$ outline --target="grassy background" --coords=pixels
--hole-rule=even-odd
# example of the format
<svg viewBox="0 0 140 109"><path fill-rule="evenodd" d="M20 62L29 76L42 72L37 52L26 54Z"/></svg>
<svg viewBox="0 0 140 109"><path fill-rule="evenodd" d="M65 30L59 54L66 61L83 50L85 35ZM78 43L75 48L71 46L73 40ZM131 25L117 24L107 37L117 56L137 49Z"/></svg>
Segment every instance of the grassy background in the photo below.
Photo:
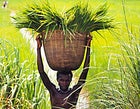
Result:
<svg viewBox="0 0 140 109"><path fill-rule="evenodd" d="M123 40L129 40L128 33L126 26L126 25L122 1L123 0L116 0L118 1L112 0L89 0L90 5L95 8L100 4L107 2L110 6L108 11L109 15L113 17L115 22L117 23L117 29L113 30L113 32L111 31L100 31L100 33L104 36L102 37L96 33L92 32L93 38L92 44L91 61L91 67L89 72L88 77L87 83L85 88L87 88L90 95L90 99L91 109L92 107L92 103L99 105L96 99L97 97L99 101L99 99L102 94L100 93L99 92L106 88L106 85L112 85L113 81L112 79L116 79L120 80L120 73L118 72L119 66L117 62L118 62L118 54L119 56L121 52L120 47L120 45L117 38L119 37ZM25 100L29 100L27 107L33 108L32 107L33 103L37 103L40 99L37 95L38 94L32 94L30 95L26 93L30 93L27 91L29 91L33 93L35 87L31 87L31 84L36 84L36 85L40 84L39 79L37 75L35 74L38 74L36 68L36 58L34 54L30 49L29 41L28 43L22 36L18 29L15 28L12 24L10 18L10 13L14 11L15 12L20 9L21 6L24 6L24 2L28 2L33 0L24 1L26 0L11 0L13 1L8 1L8 7L6 8L0 8L0 14L1 12L0 21L0 43L1 47L6 47L0 49L0 64L1 62L0 70L3 71L0 75L0 79L1 81L6 80L7 82L7 79L2 79L7 77L3 74L4 72L2 65L2 64L6 66L7 64L5 63L15 64L13 63L8 62L10 61L19 58L19 66L17 66L18 70L19 68L23 62L26 65L22 68L23 70L23 74L21 75L25 78L20 81L26 81L24 85L22 86L23 90L22 88L21 94L27 94L25 98ZM126 16L128 23L128 27L133 30L137 34L139 34L140 15L139 14L140 9L139 4L140 6L140 1L138 0L125 0L125 4L124 2L125 8ZM62 10L72 5L76 2L78 1L75 0L50 0L51 4L55 5L59 10ZM44 101L46 105L46 101L47 95L44 91L44 89L42 85L42 90L38 87L37 87L40 93L41 97L43 96L44 100L41 104L40 102L40 108L45 109L47 106L44 105ZM3 60L3 56L5 56L9 57L9 61ZM81 68L75 72L74 71L75 75L79 75ZM16 57L10 58L10 53L14 53ZM32 81L25 80L30 76ZM6 85L1 82L1 86L0 90L2 91L2 85ZM5 72L8 76L10 72L10 71L7 73L6 69ZM28 86L30 90L25 90L23 89L27 89ZM6 49L7 53L6 55L4 51ZM15 74L20 71L16 70ZM13 86L9 86L14 89L14 84ZM113 108L113 106L107 105L110 106L109 108ZM5 44L5 40L9 42ZM101 104L99 108L103 108ZM1 6L2 5L2 1L0 1ZM40 91L44 92L42 95ZM33 82L36 80L38 80L39 81ZM19 53L19 56L17 55L16 54ZM113 85L114 89L116 88ZM33 99L33 98L37 98L38 99ZM26 74L26 76L22 75ZM1 97L2 99L2 95L1 93ZM97 108L96 106L93 108ZM11 78L12 79L16 77Z"/></svg>

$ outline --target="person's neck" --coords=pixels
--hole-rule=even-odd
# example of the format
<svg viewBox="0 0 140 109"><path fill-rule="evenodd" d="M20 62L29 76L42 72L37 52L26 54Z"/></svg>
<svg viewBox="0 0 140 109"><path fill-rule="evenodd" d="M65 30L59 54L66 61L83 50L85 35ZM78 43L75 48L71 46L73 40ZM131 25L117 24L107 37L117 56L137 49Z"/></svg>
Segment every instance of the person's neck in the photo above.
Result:
<svg viewBox="0 0 140 109"><path fill-rule="evenodd" d="M59 90L61 93L68 93L70 89L69 88L65 90L62 90L60 87Z"/></svg>

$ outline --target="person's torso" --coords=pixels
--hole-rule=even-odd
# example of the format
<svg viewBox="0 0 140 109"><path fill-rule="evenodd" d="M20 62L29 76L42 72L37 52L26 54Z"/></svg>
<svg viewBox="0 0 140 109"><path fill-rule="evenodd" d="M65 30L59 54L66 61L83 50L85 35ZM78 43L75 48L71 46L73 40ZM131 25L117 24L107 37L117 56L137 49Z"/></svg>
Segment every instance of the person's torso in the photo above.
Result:
<svg viewBox="0 0 140 109"><path fill-rule="evenodd" d="M78 95L80 94L75 93L77 92L73 90L75 89L71 89L66 92L64 92L55 88L53 89L53 93L50 93L50 97L51 101L52 109L57 109L61 108L62 109L62 108L67 109L74 107L75 107L78 99Z"/></svg>

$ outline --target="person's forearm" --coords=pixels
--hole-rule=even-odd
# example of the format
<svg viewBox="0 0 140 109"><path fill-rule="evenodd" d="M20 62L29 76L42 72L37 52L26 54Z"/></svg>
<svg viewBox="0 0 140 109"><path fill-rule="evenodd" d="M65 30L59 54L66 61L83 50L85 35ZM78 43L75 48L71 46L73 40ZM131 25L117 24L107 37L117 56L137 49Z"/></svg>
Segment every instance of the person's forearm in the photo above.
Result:
<svg viewBox="0 0 140 109"><path fill-rule="evenodd" d="M81 73L80 79L84 80L85 79L86 79L89 68L90 60L90 48L88 46L87 49L86 57L84 65L82 75Z"/></svg>
<svg viewBox="0 0 140 109"><path fill-rule="evenodd" d="M86 55L84 64L82 73L81 74L78 81L77 85L75 85L76 89L78 86L79 90L78 91L80 92L83 86L86 81L87 76L89 68L90 60L90 45L91 39L88 39L87 41L87 45L86 49L87 47L86 51ZM90 36L89 38L91 38Z"/></svg>
<svg viewBox="0 0 140 109"><path fill-rule="evenodd" d="M49 79L48 75L45 73L43 63L42 61L41 50L42 43L39 35L41 34L39 34L36 39L37 43L37 65L40 76L46 88L51 92L52 88L53 85Z"/></svg>
<svg viewBox="0 0 140 109"><path fill-rule="evenodd" d="M90 60L90 46L87 46L87 51L85 61L83 69L84 68L85 69L86 67L86 70L89 66Z"/></svg>
<svg viewBox="0 0 140 109"><path fill-rule="evenodd" d="M84 84L88 73L90 61L90 42L89 45L88 44L87 48L86 56L83 69L81 76L80 74L79 82L80 84Z"/></svg>
<svg viewBox="0 0 140 109"><path fill-rule="evenodd" d="M37 48L37 64L39 73L44 72L43 61L42 63L41 53L41 49L39 48Z"/></svg>
<svg viewBox="0 0 140 109"><path fill-rule="evenodd" d="M43 64L41 56L41 52L40 48L37 48L37 60L38 70L40 74L40 76L44 84L48 90L51 90L51 85L52 85L47 75L44 70Z"/></svg>
<svg viewBox="0 0 140 109"><path fill-rule="evenodd" d="M88 70L89 69L90 57L90 42L91 40L87 42L87 49L86 56L84 64L84 68L83 66L84 69L82 70Z"/></svg>

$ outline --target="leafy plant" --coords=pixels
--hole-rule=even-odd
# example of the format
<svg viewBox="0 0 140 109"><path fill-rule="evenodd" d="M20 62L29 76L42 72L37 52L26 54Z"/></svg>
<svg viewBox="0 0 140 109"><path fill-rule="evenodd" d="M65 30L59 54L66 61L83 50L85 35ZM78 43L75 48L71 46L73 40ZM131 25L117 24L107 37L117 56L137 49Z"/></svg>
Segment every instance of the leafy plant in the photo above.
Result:
<svg viewBox="0 0 140 109"><path fill-rule="evenodd" d="M35 69L36 64L35 66L34 62L26 66L27 62L27 60L26 60L22 62L20 60L20 53L19 49L15 47L8 41L1 39L0 40L0 107L3 109L41 109L39 108L45 109L49 108L49 105L44 103L45 102L48 100L49 102L49 99L47 99L48 94L45 93L44 87L41 80L40 81L39 75ZM27 72L31 74L27 75L26 74Z"/></svg>
<svg viewBox="0 0 140 109"><path fill-rule="evenodd" d="M130 40L129 38L129 42L127 42L121 41L121 44L123 52L123 59L121 60L119 59L118 61L120 66L120 70L122 74L122 87L121 85L122 92L124 95L124 100L125 104L129 104L126 106L128 106L132 109L136 109L140 108L140 42L139 42L140 40L135 37L137 37L134 33L130 32L132 33L128 33Z"/></svg>
<svg viewBox="0 0 140 109"><path fill-rule="evenodd" d="M64 12L59 12L47 2L45 1L39 1L41 2L36 2L32 4L27 5L26 8L24 8L22 12L18 13L16 17L12 17L15 19L15 24L17 28L29 28L37 32L41 33L42 31L46 31L46 32L55 30L59 29L64 31L64 33L71 33L69 34L76 32L84 33L88 33L99 30L104 29L109 29L114 27L114 25L112 23L112 19L107 16L107 10L108 8L106 4L105 4L96 10L90 9L88 3L79 3L69 9Z"/></svg>

